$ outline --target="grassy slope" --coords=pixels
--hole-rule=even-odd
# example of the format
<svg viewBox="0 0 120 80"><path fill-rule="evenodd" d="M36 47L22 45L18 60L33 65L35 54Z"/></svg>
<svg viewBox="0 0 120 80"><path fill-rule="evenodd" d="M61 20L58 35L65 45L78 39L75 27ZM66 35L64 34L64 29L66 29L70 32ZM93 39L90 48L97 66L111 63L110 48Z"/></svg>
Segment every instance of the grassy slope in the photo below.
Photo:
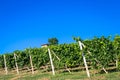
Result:
<svg viewBox="0 0 120 80"><path fill-rule="evenodd" d="M58 75L58 73L54 76L53 77L51 73L45 73L37 72L33 75L30 73L23 73L25 74L21 73L19 74L21 75L14 74L2 75L1 73L0 78L0 80L120 80L120 72L114 72L107 74L91 74L91 79L88 79L85 72L83 71L79 72L74 72L71 74L70 74L67 72L63 73L59 73Z"/></svg>

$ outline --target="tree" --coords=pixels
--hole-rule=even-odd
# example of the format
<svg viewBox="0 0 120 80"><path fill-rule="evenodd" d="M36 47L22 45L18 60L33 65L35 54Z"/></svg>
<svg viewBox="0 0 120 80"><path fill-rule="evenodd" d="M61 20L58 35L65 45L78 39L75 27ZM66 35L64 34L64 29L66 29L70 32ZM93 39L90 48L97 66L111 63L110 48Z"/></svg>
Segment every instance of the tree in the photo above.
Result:
<svg viewBox="0 0 120 80"><path fill-rule="evenodd" d="M59 41L58 40L57 38L52 38L48 39L49 46L50 45L57 45Z"/></svg>

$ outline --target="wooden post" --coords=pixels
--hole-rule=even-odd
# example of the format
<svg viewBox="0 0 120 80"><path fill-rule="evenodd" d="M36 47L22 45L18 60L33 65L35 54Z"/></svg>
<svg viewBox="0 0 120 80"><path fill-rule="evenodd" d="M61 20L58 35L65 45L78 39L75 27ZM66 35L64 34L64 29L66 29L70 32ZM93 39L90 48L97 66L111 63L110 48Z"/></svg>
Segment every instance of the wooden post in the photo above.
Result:
<svg viewBox="0 0 120 80"><path fill-rule="evenodd" d="M54 67L51 54L50 49L48 47L48 51L51 64L52 70L53 75L55 75Z"/></svg>
<svg viewBox="0 0 120 80"><path fill-rule="evenodd" d="M118 59L116 59L116 68L118 68Z"/></svg>
<svg viewBox="0 0 120 80"><path fill-rule="evenodd" d="M118 70L118 56L116 54L116 67Z"/></svg>
<svg viewBox="0 0 120 80"><path fill-rule="evenodd" d="M102 68L107 75L108 73L104 67Z"/></svg>
<svg viewBox="0 0 120 80"><path fill-rule="evenodd" d="M71 72L67 67L67 65L65 65L67 71L71 74Z"/></svg>
<svg viewBox="0 0 120 80"><path fill-rule="evenodd" d="M17 74L19 74L18 65L17 66L16 54L14 52L14 56L16 68Z"/></svg>
<svg viewBox="0 0 120 80"><path fill-rule="evenodd" d="M6 75L8 74L8 72L6 64L6 59L5 55L3 55L4 57L4 63Z"/></svg>
<svg viewBox="0 0 120 80"><path fill-rule="evenodd" d="M83 59L86 70L88 78L89 76L90 78L90 74L88 68L86 61L86 59L84 55L84 53L81 55L83 55Z"/></svg>
<svg viewBox="0 0 120 80"><path fill-rule="evenodd" d="M31 54L30 56L30 62L32 70L32 74L34 74L34 70L32 61Z"/></svg>
<svg viewBox="0 0 120 80"><path fill-rule="evenodd" d="M87 75L90 79L90 75L87 64L86 59L83 53L82 54L84 63L86 70ZM84 46L85 48L84 44L79 41L78 41L80 48L81 51L83 48Z"/></svg>

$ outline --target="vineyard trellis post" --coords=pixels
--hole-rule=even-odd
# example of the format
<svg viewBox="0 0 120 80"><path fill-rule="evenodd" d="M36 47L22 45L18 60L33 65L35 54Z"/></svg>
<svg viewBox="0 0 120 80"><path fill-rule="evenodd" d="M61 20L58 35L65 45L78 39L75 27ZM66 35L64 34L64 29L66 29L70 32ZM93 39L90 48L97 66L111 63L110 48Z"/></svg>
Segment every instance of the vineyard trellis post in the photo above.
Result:
<svg viewBox="0 0 120 80"><path fill-rule="evenodd" d="M16 54L14 52L14 56L16 68L17 74L19 74L18 65L17 66Z"/></svg>
<svg viewBox="0 0 120 80"><path fill-rule="evenodd" d="M29 54L30 58L30 62L32 70L32 74L34 74L34 70L32 60L31 54L30 56Z"/></svg>
<svg viewBox="0 0 120 80"><path fill-rule="evenodd" d="M32 58L30 54L30 49L29 52L30 62L32 70L32 74L34 74L34 70L32 60Z"/></svg>
<svg viewBox="0 0 120 80"><path fill-rule="evenodd" d="M52 72L54 76L55 74L54 67L52 58L50 49L48 47L48 50L50 61L52 69Z"/></svg>
<svg viewBox="0 0 120 80"><path fill-rule="evenodd" d="M85 56L83 52L82 53L83 59L86 70L88 78L89 77L90 79L90 74L88 68ZM78 41L80 48L81 52L83 49L83 47L85 47L83 43L80 41Z"/></svg>
<svg viewBox="0 0 120 80"><path fill-rule="evenodd" d="M8 74L8 72L6 64L6 59L5 55L3 55L4 57L4 63L6 75Z"/></svg>

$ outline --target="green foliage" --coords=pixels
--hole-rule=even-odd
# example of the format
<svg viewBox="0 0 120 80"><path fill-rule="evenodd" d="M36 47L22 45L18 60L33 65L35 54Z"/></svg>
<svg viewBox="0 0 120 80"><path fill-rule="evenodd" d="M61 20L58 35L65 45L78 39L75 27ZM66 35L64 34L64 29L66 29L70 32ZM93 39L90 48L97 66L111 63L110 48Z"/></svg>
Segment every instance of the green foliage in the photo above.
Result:
<svg viewBox="0 0 120 80"><path fill-rule="evenodd" d="M90 40L84 40L82 41L86 47L83 50L84 53L86 57L87 62L92 63L90 64L93 68L97 68L98 69L102 67L108 67L108 64L112 62L113 63L115 62L116 58L119 59L120 59L120 37L118 36L116 36L114 40L110 40L112 39L110 37L106 37L102 36L103 37L96 37ZM66 66L69 67L75 67L79 65L83 66L83 62L82 53L79 47L78 43L70 43L72 44L68 44L50 45L49 47L51 51L54 65L56 69L65 68ZM48 48L28 48L23 51L18 51L18 50L13 52L13 53L9 54L5 54L6 56L7 66L9 69L14 68L15 68L15 63L14 56L13 54L14 52L17 56L17 61L19 68L22 68L27 66L30 67L30 60L29 55L31 55L32 56L33 66L37 68L38 70L41 66L45 66L49 64L50 64L48 52ZM3 55L0 55L0 68L4 68L4 64ZM55 53L60 59L59 61L54 54ZM79 38L74 38L74 40L82 40Z"/></svg>
<svg viewBox="0 0 120 80"><path fill-rule="evenodd" d="M120 36L118 35L116 35L113 42L114 50L115 52L114 57L116 61L116 66L120 71Z"/></svg>
<svg viewBox="0 0 120 80"><path fill-rule="evenodd" d="M9 54L5 54L6 58L6 63L8 68L10 69L15 67L15 64L14 57L13 53Z"/></svg>
<svg viewBox="0 0 120 80"><path fill-rule="evenodd" d="M98 63L102 65L103 67L107 67L110 62L113 62L113 57L114 49L113 51L114 47L113 48L112 43L109 37L107 38L106 38L103 36L99 38L95 38L91 40L85 41L86 43L84 44L88 47L87 48L86 50L91 52L91 59L94 66L97 67L96 64ZM98 62L94 59L96 59L100 62Z"/></svg>
<svg viewBox="0 0 120 80"><path fill-rule="evenodd" d="M4 63L2 62L4 62L3 55L0 55L0 68L3 68L4 67Z"/></svg>
<svg viewBox="0 0 120 80"><path fill-rule="evenodd" d="M83 40L79 37L73 37L73 40L77 41L75 42L81 41Z"/></svg>

